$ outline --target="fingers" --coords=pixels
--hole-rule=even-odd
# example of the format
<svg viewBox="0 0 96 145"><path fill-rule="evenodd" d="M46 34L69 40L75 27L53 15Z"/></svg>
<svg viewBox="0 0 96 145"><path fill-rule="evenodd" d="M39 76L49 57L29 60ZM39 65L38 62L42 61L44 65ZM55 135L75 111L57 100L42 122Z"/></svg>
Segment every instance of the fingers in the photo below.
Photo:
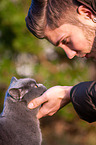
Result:
<svg viewBox="0 0 96 145"><path fill-rule="evenodd" d="M44 95L43 95L39 97L34 99L28 104L28 108L31 109L33 109L39 106L48 100L47 99Z"/></svg>
<svg viewBox="0 0 96 145"><path fill-rule="evenodd" d="M38 114L37 115L38 120L39 119L46 116L51 116L56 112L53 113L49 113L48 115L46 111L44 114L44 111L39 110Z"/></svg>
<svg viewBox="0 0 96 145"><path fill-rule="evenodd" d="M47 104L50 104L47 102L43 104L43 105L38 112L37 117L39 119L46 116L51 116L56 112L54 111L51 112L51 110L48 106L47 108Z"/></svg>
<svg viewBox="0 0 96 145"><path fill-rule="evenodd" d="M42 106L37 115L38 120L39 119L45 116L46 116L46 112L44 110L42 111L43 106Z"/></svg>
<svg viewBox="0 0 96 145"><path fill-rule="evenodd" d="M54 102L46 101L48 102L45 102L39 110L37 114L37 118L39 119L46 116L51 116L56 113L59 109L59 106L55 104L57 104L58 103L54 104Z"/></svg>

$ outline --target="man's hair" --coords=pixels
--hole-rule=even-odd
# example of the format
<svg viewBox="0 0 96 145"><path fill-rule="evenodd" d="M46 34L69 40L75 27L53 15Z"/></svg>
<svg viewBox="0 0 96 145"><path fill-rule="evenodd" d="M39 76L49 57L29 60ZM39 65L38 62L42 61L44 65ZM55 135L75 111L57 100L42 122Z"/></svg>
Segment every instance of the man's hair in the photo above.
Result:
<svg viewBox="0 0 96 145"><path fill-rule="evenodd" d="M71 21L69 22L72 23L76 24L76 19L74 18L76 14L76 8L78 7L75 7L80 5L80 3L75 0L32 0L31 5L29 9L29 11L27 16L25 20L26 20L26 24L30 32L34 34L34 35L39 38L43 38L45 37L44 35L44 31L47 24L51 29L53 29L57 28L65 22ZM72 16L71 18L71 13L75 13Z"/></svg>

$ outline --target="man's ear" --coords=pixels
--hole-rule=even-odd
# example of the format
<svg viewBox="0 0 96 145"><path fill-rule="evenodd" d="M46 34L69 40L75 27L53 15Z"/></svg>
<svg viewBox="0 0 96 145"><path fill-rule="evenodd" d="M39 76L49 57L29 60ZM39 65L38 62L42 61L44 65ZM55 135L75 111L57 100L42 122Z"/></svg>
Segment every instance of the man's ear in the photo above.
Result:
<svg viewBox="0 0 96 145"><path fill-rule="evenodd" d="M83 16L84 16L85 19L93 19L94 17L94 15L90 9L83 5L80 5L78 8L78 13Z"/></svg>

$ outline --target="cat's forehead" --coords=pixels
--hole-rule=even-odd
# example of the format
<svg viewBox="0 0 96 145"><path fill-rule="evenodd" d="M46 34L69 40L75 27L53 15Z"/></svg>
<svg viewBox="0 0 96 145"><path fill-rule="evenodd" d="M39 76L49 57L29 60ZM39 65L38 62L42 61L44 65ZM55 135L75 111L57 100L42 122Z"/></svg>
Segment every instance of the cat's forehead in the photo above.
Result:
<svg viewBox="0 0 96 145"><path fill-rule="evenodd" d="M16 88L22 87L26 86L26 87L31 85L32 88L32 84L35 85L36 85L36 81L34 79L28 78L20 79L12 78L10 86L12 89L13 87Z"/></svg>
<svg viewBox="0 0 96 145"><path fill-rule="evenodd" d="M31 86L32 88L32 85L36 85L36 81L34 79L26 78L24 79L19 79L15 84L15 88L17 86L18 87Z"/></svg>
<svg viewBox="0 0 96 145"><path fill-rule="evenodd" d="M34 79L28 78L23 78L25 79L20 79L16 82L26 83L24 84L31 83L29 84L33 83L36 84L36 81Z"/></svg>

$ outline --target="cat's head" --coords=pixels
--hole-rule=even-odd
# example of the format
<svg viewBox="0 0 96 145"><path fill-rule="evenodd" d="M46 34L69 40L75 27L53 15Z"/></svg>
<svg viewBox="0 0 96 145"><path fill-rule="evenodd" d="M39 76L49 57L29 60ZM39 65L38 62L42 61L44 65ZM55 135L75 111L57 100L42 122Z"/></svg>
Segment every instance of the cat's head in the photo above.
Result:
<svg viewBox="0 0 96 145"><path fill-rule="evenodd" d="M35 80L30 78L18 79L17 80L14 76L11 80L11 82L8 90L6 96L12 98L10 99L14 102L22 101L26 101L28 103L33 99L40 96L42 94L46 91L46 87L45 86L41 84L37 84Z"/></svg>

